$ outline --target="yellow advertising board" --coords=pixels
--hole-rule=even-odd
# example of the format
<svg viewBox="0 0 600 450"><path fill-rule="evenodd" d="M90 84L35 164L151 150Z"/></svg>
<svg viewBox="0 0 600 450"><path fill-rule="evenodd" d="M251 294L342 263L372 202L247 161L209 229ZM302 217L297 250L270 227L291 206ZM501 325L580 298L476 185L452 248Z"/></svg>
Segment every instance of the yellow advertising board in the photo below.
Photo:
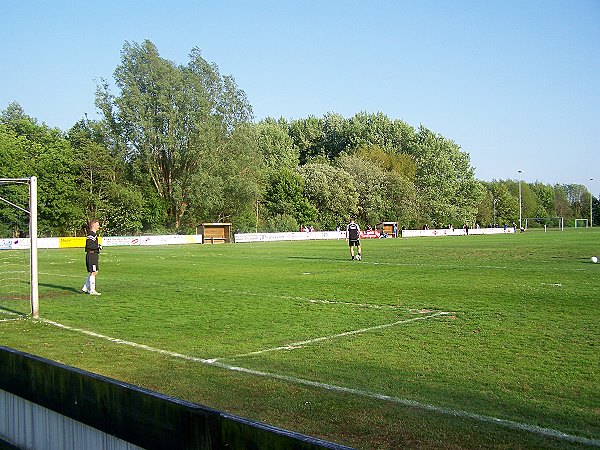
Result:
<svg viewBox="0 0 600 450"><path fill-rule="evenodd" d="M59 237L59 248L84 248L86 241L86 237ZM102 244L102 237L98 237L99 244Z"/></svg>

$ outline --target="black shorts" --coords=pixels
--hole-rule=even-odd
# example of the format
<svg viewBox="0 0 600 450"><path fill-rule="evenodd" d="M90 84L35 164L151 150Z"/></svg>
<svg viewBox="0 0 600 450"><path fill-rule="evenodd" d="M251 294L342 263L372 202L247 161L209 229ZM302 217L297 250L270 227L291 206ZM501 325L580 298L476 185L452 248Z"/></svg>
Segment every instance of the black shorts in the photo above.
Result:
<svg viewBox="0 0 600 450"><path fill-rule="evenodd" d="M355 246L360 246L360 240L358 239L354 240L349 240L349 245L350 247Z"/></svg>
<svg viewBox="0 0 600 450"><path fill-rule="evenodd" d="M96 252L90 252L86 253L86 263L87 271L90 273L94 272L98 272L99 268L98 264L99 262L99 254Z"/></svg>

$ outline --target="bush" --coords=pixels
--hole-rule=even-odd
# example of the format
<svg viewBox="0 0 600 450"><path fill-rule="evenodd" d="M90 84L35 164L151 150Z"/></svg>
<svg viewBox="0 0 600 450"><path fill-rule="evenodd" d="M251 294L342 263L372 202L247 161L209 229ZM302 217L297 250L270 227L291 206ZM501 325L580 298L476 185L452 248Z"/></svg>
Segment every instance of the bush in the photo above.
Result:
<svg viewBox="0 0 600 450"><path fill-rule="evenodd" d="M266 231L271 232L275 232L296 231L299 229L299 225L295 218L288 214L280 214L268 219L266 226Z"/></svg>

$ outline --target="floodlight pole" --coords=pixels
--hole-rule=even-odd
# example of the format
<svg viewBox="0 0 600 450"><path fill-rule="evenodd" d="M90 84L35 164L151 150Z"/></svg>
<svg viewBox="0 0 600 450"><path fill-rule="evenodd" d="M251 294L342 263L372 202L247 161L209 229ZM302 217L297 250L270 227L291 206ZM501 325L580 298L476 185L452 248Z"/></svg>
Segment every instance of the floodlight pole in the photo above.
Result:
<svg viewBox="0 0 600 450"><path fill-rule="evenodd" d="M522 227L522 199L521 182L521 178L522 170L518 170L519 176L519 228L521 231Z"/></svg>
<svg viewBox="0 0 600 450"><path fill-rule="evenodd" d="M259 202L257 198L256 203L256 217L255 232L258 233L258 229L259 215Z"/></svg>
<svg viewBox="0 0 600 450"><path fill-rule="evenodd" d="M592 202L593 198L592 189L592 184L593 178L590 178L590 227L593 227Z"/></svg>

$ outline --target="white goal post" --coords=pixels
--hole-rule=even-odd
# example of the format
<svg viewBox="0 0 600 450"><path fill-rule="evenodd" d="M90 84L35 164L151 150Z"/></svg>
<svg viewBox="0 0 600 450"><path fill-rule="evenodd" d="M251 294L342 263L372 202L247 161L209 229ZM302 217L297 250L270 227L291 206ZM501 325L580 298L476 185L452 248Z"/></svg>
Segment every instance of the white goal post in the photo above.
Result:
<svg viewBox="0 0 600 450"><path fill-rule="evenodd" d="M0 201L23 212L29 216L30 259L30 291L31 313L34 318L39 318L38 270L37 234L37 177L33 176L26 178L0 178L0 185L28 184L29 188L29 203L28 207L20 206L1 196Z"/></svg>
<svg viewBox="0 0 600 450"><path fill-rule="evenodd" d="M525 218L525 230L529 229L531 224L538 224L540 229L542 226L546 232L546 230L549 222L551 225L552 223L556 224L555 228L557 228L564 232L564 217L535 217L533 218Z"/></svg>
<svg viewBox="0 0 600 450"><path fill-rule="evenodd" d="M581 226L578 226L578 222L584 222L585 224L585 228L588 228L589 224L589 219L581 218L577 219L575 219L575 228L581 228Z"/></svg>

